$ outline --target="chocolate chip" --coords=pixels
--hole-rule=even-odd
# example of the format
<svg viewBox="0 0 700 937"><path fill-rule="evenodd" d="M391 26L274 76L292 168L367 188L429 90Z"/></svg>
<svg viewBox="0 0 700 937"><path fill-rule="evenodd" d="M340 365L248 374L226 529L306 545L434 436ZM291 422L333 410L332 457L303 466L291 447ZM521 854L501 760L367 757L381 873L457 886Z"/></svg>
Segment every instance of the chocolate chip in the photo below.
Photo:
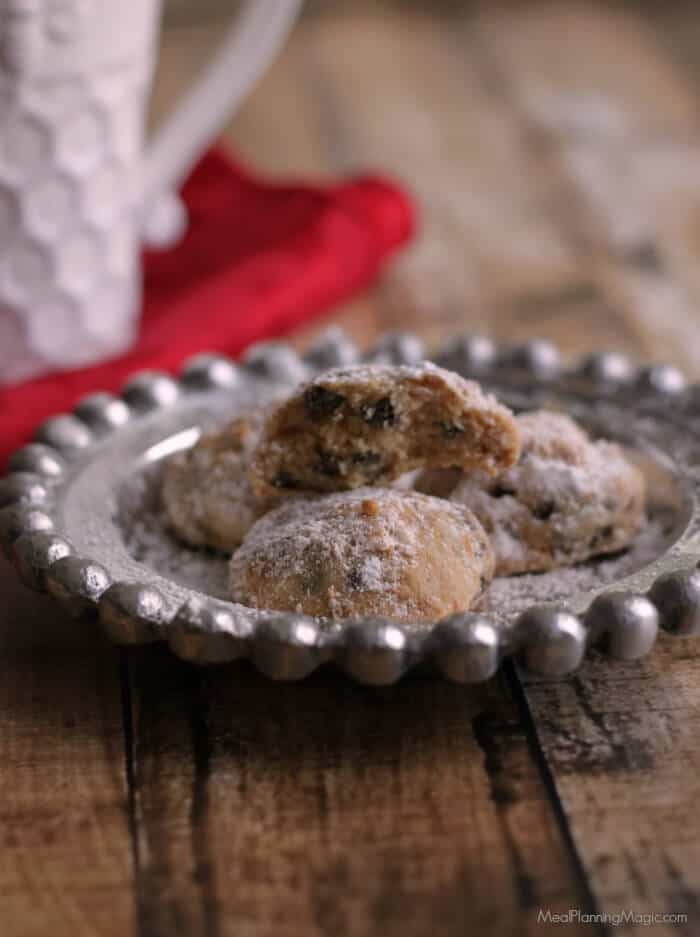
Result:
<svg viewBox="0 0 700 937"><path fill-rule="evenodd" d="M532 513L535 518L539 520L544 521L550 518L554 511L555 505L553 501L546 501L536 506L532 509Z"/></svg>
<svg viewBox="0 0 700 937"><path fill-rule="evenodd" d="M300 482L284 470L280 470L272 482L272 486L279 488L297 489L303 487Z"/></svg>
<svg viewBox="0 0 700 937"><path fill-rule="evenodd" d="M326 580L323 557L315 555L315 551L305 554L304 561L304 571L300 578L302 586L307 595L315 595L321 592L325 584Z"/></svg>
<svg viewBox="0 0 700 937"><path fill-rule="evenodd" d="M603 528L590 539L589 544L589 549L596 549L600 546L602 542L610 538L613 533L613 526L607 526Z"/></svg>
<svg viewBox="0 0 700 937"><path fill-rule="evenodd" d="M628 264L648 273L661 273L664 269L664 260L657 246L652 241L643 241L624 251L624 259Z"/></svg>
<svg viewBox="0 0 700 937"><path fill-rule="evenodd" d="M337 459L334 455L322 449L317 449L317 462L315 467L317 471L326 476L333 477L340 475L340 470Z"/></svg>
<svg viewBox="0 0 700 937"><path fill-rule="evenodd" d="M372 426L392 426L396 421L396 416L394 408L389 397L383 397L374 403L364 404L361 408L361 415L365 422Z"/></svg>
<svg viewBox="0 0 700 937"><path fill-rule="evenodd" d="M374 466L378 465L381 460L381 455L373 451L369 450L367 451L357 452L352 454L351 459L352 463L357 465Z"/></svg>
<svg viewBox="0 0 700 937"><path fill-rule="evenodd" d="M499 485L497 484L490 489L490 493L492 497L497 498L508 496L515 496L516 492L515 489L510 488L504 485Z"/></svg>
<svg viewBox="0 0 700 937"><path fill-rule="evenodd" d="M464 429L456 424L445 422L441 422L440 427L445 438L449 439L453 439L464 433Z"/></svg>
<svg viewBox="0 0 700 937"><path fill-rule="evenodd" d="M309 416L313 420L321 420L329 417L345 402L345 397L321 386L310 386L304 393L303 398L305 408Z"/></svg>
<svg viewBox="0 0 700 937"><path fill-rule="evenodd" d="M363 572L361 566L357 565L349 569L347 576L347 581L349 589L359 590L365 587Z"/></svg>

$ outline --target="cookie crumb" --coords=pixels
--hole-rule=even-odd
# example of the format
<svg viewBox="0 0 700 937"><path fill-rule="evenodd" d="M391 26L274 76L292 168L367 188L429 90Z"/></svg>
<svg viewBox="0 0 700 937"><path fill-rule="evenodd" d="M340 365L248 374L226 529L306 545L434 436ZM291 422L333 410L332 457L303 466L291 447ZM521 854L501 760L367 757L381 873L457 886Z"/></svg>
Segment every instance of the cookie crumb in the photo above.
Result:
<svg viewBox="0 0 700 937"><path fill-rule="evenodd" d="M379 512L379 507L376 501L371 499L364 499L361 504L361 513L366 516L376 516Z"/></svg>

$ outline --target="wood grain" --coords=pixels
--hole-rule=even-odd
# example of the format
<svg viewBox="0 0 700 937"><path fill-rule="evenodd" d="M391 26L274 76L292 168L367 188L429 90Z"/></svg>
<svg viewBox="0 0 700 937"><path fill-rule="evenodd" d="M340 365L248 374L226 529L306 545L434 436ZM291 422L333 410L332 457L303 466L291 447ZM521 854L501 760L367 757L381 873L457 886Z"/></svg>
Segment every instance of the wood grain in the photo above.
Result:
<svg viewBox="0 0 700 937"><path fill-rule="evenodd" d="M464 30L491 63L503 91L535 146L548 154L551 178L561 193L559 215L563 229L574 242L587 278L613 316L626 323L631 333L627 348L648 357L672 360L694 375L700 374L700 356L695 339L698 327L697 221L700 204L700 140L695 94L683 70L657 42L657 34L638 13L567 1L553 6L529 5L510 12L484 6L476 18L465 21ZM566 57L561 54L561 36L566 36Z"/></svg>
<svg viewBox="0 0 700 937"><path fill-rule="evenodd" d="M688 220L699 208L698 127L694 95L682 71L658 45L648 24L636 14L562 3L555 11L528 10L520 14L484 13L475 27L524 123L546 142L558 171L572 189L572 204L583 207L578 218L570 211L568 225L575 225L601 294L635 329L649 355L671 358L697 374L697 314L694 246L688 243ZM658 924L655 933L694 933L700 893L698 830L693 809L696 746L692 743L700 699L694 691L698 664L695 642L667 642L645 663L626 665L598 659L565 684L533 684L528 690L540 739L561 796L568 823L600 909L613 913L622 909L687 914L687 924ZM557 54L558 36L569 36L566 68Z"/></svg>
<svg viewBox="0 0 700 937"><path fill-rule="evenodd" d="M523 121L491 60L484 52L476 20L437 19L415 10L399 20L384 12L371 16L348 12L341 28L328 16L310 24L308 77L311 95L322 95L325 112L334 115L332 160L339 170L370 164L388 169L404 182L418 199L422 228L415 245L396 262L380 287L384 321L416 329L432 342L459 330L481 331L514 341L537 334L557 340L569 355L595 347L623 347L634 354L644 350L633 321L610 303L578 241L571 187L550 151Z"/></svg>
<svg viewBox="0 0 700 937"><path fill-rule="evenodd" d="M700 821L696 807L699 790L700 754L697 741L700 717L700 664L695 640L667 638L644 663L625 664L597 658L587 663L575 678L559 683L530 683L527 689L538 731L577 848L599 908L612 914L625 910L686 915L687 921L654 925L653 934L696 934L700 903ZM642 925L631 932L648 932Z"/></svg>
<svg viewBox="0 0 700 937"><path fill-rule="evenodd" d="M165 935L183 927L187 934L238 935L409 935L483 933L497 918L499 933L538 934L536 910L543 906L563 911L571 901L588 908L591 902L568 844L562 837L556 813L506 679L469 691L430 679L410 678L397 687L377 691L357 686L336 672L320 673L299 685L271 685L246 665L200 673L176 661L159 648L132 657L134 777L139 853L138 891L142 934Z"/></svg>
<svg viewBox="0 0 700 937"><path fill-rule="evenodd" d="M178 933L197 935L217 935L218 902L212 890L209 848L202 822L207 803L208 745L203 727L207 703L199 691L200 676L196 669L183 665L160 648L145 648L129 652L125 657L126 753L133 821L135 860L135 887L139 937L153 937Z"/></svg>
<svg viewBox="0 0 700 937"><path fill-rule="evenodd" d="M67 622L50 602L22 588L5 562L0 560L0 576L4 608L1 642L0 710L3 729L0 736L0 931L4 937L70 937L120 937L133 931L132 855L128 819L118 653L101 640L94 627Z"/></svg>

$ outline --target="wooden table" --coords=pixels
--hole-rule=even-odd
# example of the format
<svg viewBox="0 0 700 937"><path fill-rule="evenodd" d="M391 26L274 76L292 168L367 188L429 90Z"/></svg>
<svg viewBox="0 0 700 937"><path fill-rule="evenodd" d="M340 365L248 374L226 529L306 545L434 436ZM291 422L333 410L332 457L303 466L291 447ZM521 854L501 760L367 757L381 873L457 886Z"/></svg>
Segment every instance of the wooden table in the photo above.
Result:
<svg viewBox="0 0 700 937"><path fill-rule="evenodd" d="M299 685L272 685L244 665L196 671L157 647L121 653L106 643L91 624L68 623L48 601L24 591L4 567L0 755L0 932L5 937L234 937L524 935L546 932L537 910L687 915L686 923L627 926L623 933L696 934L700 931L700 644L690 639L662 640L650 659L633 665L592 659L575 678L555 683L522 681L511 667L484 687L464 688L417 676L384 690L362 689L336 673L320 673ZM227 135L241 154L269 172L334 176L371 166L395 175L417 194L423 213L422 235L373 289L332 316L364 343L385 327L415 328L431 342L464 328L514 339L540 335L558 340L567 354L612 346L643 358L670 360L700 375L697 302L700 290L700 134L698 103L700 20L694 3L316 3ZM168 33L157 83L156 112L166 106L219 31L215 22L176 26ZM562 932L605 933L605 926L572 920Z"/></svg>

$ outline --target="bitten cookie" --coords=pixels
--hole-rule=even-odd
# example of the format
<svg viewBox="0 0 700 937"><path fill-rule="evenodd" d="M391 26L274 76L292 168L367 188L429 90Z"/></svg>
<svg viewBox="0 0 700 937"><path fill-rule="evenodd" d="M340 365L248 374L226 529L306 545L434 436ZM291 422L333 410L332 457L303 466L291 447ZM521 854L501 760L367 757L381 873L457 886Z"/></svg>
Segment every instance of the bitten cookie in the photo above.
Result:
<svg viewBox="0 0 700 937"><path fill-rule="evenodd" d="M254 607L293 611L336 619L361 616L384 616L403 623L429 620L469 608L489 584L493 574L494 559L488 537L472 513L463 506L411 492L367 488L302 501L286 502L257 522L230 561L230 590L233 600Z"/></svg>
<svg viewBox="0 0 700 937"><path fill-rule="evenodd" d="M238 546L257 519L275 503L271 498L258 498L252 491L247 475L250 455L259 436L266 412L262 410L241 416L219 431L203 436L193 447L172 457L165 466L162 487L162 498L167 518L174 532L187 543L194 546L209 546L229 553Z"/></svg>
<svg viewBox="0 0 700 937"><path fill-rule="evenodd" d="M365 365L328 371L309 382L271 413L251 462L251 482L258 495L276 489L302 489L323 492L357 488L366 485L383 485L416 468L456 466L466 469L478 467L491 475L515 463L519 454L519 434L512 414L476 384L428 363L413 367Z"/></svg>
<svg viewBox="0 0 700 937"><path fill-rule="evenodd" d="M493 479L477 471L461 479L449 496L452 502L468 506L477 516L491 537L496 560L496 574L501 575L548 570L625 548L642 527L645 517L645 479L640 470L628 460L619 446L607 441L592 441L574 421L565 415L543 410L517 417L522 441L522 453L518 464ZM418 486L425 489L426 478Z"/></svg>

